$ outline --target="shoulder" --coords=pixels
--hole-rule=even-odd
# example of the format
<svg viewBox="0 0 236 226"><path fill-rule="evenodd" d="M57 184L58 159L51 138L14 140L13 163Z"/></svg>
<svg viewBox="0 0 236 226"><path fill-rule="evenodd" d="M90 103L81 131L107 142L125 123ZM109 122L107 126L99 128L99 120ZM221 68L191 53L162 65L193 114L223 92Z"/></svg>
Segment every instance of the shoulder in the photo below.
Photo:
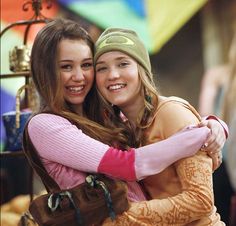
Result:
<svg viewBox="0 0 236 226"><path fill-rule="evenodd" d="M198 117L200 118L198 113L192 105L187 101L181 98L173 96L169 97L161 97L160 101L158 105L156 113L158 117L165 118L166 114L169 117L181 117L181 118L185 115L190 117L195 116L194 118Z"/></svg>
<svg viewBox="0 0 236 226"><path fill-rule="evenodd" d="M180 130L189 125L198 123L200 119L200 116L193 106L191 105L185 100L181 98L175 97L161 97L160 101L158 105L155 117L155 122L160 128L165 136L166 137L168 137Z"/></svg>
<svg viewBox="0 0 236 226"><path fill-rule="evenodd" d="M42 130L48 130L48 129L53 127L57 125L67 124L71 124L68 120L58 115L47 113L41 113L36 115L31 118L28 124L28 128L29 132L33 129Z"/></svg>
<svg viewBox="0 0 236 226"><path fill-rule="evenodd" d="M27 127L29 136L33 144L35 145L36 149L41 150L43 146L45 149L45 144L50 145L58 143L65 142L67 139L70 144L74 136L76 136L80 138L83 132L79 129L68 120L58 115L47 113L41 113L32 117L29 122Z"/></svg>
<svg viewBox="0 0 236 226"><path fill-rule="evenodd" d="M160 96L159 101L157 108L157 112L158 111L168 108L168 107L185 105L190 105L188 101L187 101L182 98L174 96L167 97L163 96Z"/></svg>

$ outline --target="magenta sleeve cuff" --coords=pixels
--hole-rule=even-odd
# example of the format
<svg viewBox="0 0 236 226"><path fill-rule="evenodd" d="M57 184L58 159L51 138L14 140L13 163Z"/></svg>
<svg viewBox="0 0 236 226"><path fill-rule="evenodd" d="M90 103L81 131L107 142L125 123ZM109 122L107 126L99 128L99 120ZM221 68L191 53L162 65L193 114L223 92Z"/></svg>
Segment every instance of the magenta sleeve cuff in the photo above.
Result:
<svg viewBox="0 0 236 226"><path fill-rule="evenodd" d="M134 181L136 180L135 167L135 154L134 149L130 149L129 151L124 151L116 149L111 147L108 150L104 155L98 167L98 172L101 173L117 178L122 179L129 181Z"/></svg>
<svg viewBox="0 0 236 226"><path fill-rule="evenodd" d="M223 128L225 133L226 139L228 138L229 130L227 124L223 121L217 117L213 115L210 115L205 118L207 120L212 119L216 120L221 124Z"/></svg>

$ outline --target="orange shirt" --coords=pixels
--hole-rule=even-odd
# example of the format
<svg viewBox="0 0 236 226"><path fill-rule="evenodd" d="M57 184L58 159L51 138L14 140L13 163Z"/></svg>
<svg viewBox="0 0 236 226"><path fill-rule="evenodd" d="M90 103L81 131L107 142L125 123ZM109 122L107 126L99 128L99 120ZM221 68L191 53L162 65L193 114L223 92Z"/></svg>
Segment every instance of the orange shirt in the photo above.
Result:
<svg viewBox="0 0 236 226"><path fill-rule="evenodd" d="M206 225L225 225L220 219L220 217L214 206L213 188L212 181L212 161L205 152L199 151L196 155L177 161L162 172L156 175L147 177L142 181L147 191L152 199L160 199L157 205L158 213L163 224L157 224L160 225L197 225L201 226ZM187 102L182 99L175 97L161 97L158 106L155 116L150 126L145 131L147 141L144 145L156 142L165 139L185 127L191 124L199 123L200 117L194 108Z"/></svg>

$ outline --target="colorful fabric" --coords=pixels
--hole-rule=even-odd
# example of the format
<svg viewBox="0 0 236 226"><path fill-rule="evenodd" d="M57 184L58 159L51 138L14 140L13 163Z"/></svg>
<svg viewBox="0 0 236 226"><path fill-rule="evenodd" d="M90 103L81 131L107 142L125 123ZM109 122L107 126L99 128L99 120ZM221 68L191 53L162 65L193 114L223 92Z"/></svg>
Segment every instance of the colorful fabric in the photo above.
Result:
<svg viewBox="0 0 236 226"><path fill-rule="evenodd" d="M207 2L207 0L196 0L198 1L180 0L176 1L172 0L114 0L88 0L84 1L72 0L58 0L58 2L68 9L82 17L86 18L100 28L105 29L109 27L119 27L131 29L136 31L141 39L143 40L150 54L156 53L183 27Z"/></svg>

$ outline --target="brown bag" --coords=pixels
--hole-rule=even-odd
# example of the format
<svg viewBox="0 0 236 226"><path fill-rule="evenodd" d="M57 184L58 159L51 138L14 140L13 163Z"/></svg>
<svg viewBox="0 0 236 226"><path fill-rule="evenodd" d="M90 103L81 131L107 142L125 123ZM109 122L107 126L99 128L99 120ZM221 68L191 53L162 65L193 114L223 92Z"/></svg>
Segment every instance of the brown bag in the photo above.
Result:
<svg viewBox="0 0 236 226"><path fill-rule="evenodd" d="M129 203L127 197L127 186L123 181L111 179L103 175L97 174L87 176L85 182L71 189L61 190L56 182L49 175L42 164L34 147L30 140L27 129L27 124L23 136L23 149L31 165L41 178L46 188L49 193L38 197L31 202L29 209L29 211L38 225L43 226L56 226L95 225L100 224L108 217L115 220L116 214L120 214L129 209Z"/></svg>
<svg viewBox="0 0 236 226"><path fill-rule="evenodd" d="M91 180L90 184L88 181L71 189L65 190L61 190L57 192L53 192L40 196L31 202L29 210L35 221L40 225L46 226L53 225L61 226L66 225L74 226L75 225L84 225L101 224L104 219L111 216L111 219L115 219L116 214L120 214L128 209L128 204L126 187L122 181L116 181L100 175L91 175L86 178L86 180Z"/></svg>

